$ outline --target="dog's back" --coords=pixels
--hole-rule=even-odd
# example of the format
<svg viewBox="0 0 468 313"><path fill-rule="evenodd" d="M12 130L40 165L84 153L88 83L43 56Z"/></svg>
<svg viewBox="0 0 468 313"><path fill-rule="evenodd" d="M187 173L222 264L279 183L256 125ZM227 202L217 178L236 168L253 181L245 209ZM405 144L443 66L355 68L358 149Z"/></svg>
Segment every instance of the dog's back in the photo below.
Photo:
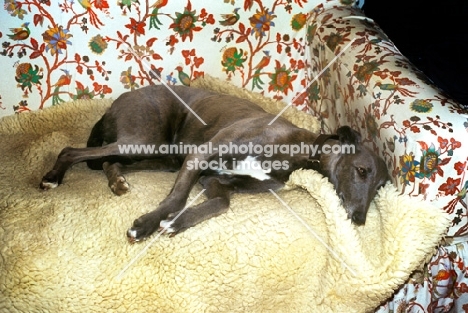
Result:
<svg viewBox="0 0 468 313"><path fill-rule="evenodd" d="M233 125L232 132L245 132L245 129L252 126L251 121L262 122L266 125L275 117L249 101L228 95L215 93L200 89L182 86L171 86L172 92L166 87L161 85L152 85L130 92L124 93L113 103L111 107L99 122L94 127L88 142L88 146L97 146L103 143L119 142L138 143L177 143L181 141L199 144L209 140L215 136L220 129L226 129ZM288 128L295 126L280 117L275 126L279 128L285 122Z"/></svg>

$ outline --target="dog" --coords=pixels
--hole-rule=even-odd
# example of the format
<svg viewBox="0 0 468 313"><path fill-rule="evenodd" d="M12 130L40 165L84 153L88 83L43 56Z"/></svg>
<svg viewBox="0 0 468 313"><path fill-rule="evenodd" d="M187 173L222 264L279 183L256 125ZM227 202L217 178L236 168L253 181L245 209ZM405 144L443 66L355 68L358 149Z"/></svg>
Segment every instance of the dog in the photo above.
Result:
<svg viewBox="0 0 468 313"><path fill-rule="evenodd" d="M298 127L282 117L276 117L248 100L191 87L152 85L122 94L116 99L108 110L92 129L86 148L63 148L53 168L44 176L39 186L46 191L61 184L67 169L74 164L85 161L91 169L104 170L111 189L117 195L124 194L130 187L123 174L126 170L144 170L179 171L171 191L156 209L136 219L126 233L130 242L142 241L163 226L172 235L179 233L203 221L226 212L229 207L231 194L235 192L257 193L281 189L293 171L301 168L318 170L332 183L351 221L357 225L365 224L368 208L377 191L389 178L387 169L383 160L362 144L360 134L346 125L337 129L336 135L319 135ZM122 145L153 145L159 147L187 144L205 149L162 154L151 153L121 152ZM176 219L174 219L185 206L191 189L198 182L205 188L206 201L187 210ZM336 153L313 153L305 148L313 145L338 151ZM258 147L280 147L276 153L260 153ZM340 149L346 146L355 148L353 153L342 153ZM289 146L296 148L294 153L279 153ZM233 147L243 147L244 152ZM226 147L233 148L227 152ZM209 152L207 146L213 148Z"/></svg>

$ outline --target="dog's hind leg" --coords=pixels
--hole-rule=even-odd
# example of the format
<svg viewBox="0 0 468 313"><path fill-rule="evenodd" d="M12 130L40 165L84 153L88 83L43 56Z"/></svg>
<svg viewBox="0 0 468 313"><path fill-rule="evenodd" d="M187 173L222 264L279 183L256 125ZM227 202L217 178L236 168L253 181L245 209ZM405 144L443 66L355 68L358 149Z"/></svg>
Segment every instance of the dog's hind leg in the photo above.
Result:
<svg viewBox="0 0 468 313"><path fill-rule="evenodd" d="M104 141L103 135L103 131L104 115L93 127L87 142L87 147L99 147L103 145ZM94 170L98 170L102 169L103 163L104 162L100 159L96 159L92 160L87 160L87 163L88 167Z"/></svg>
<svg viewBox="0 0 468 313"><path fill-rule="evenodd" d="M178 218L177 216L182 211L175 212L168 215L166 220L162 220L160 224L161 229L165 229L165 233L170 233L172 236L213 217L223 214L229 209L230 201L230 196L233 189L231 185L221 183L217 177L213 176L205 176L200 179L200 182L206 190L205 193L208 199L204 202L192 208L187 208Z"/></svg>
<svg viewBox="0 0 468 313"><path fill-rule="evenodd" d="M117 156L121 155L119 151L117 142L111 144L99 147L77 148L66 147L60 153L52 170L47 173L43 178L40 184L40 188L46 190L57 187L62 181L66 171L74 164L85 161L98 159L107 156Z"/></svg>
<svg viewBox="0 0 468 313"><path fill-rule="evenodd" d="M105 174L108 179L108 184L113 193L119 196L127 192L130 188L128 183L123 175L121 170L123 166L121 163L117 162L114 163L104 162L102 166Z"/></svg>

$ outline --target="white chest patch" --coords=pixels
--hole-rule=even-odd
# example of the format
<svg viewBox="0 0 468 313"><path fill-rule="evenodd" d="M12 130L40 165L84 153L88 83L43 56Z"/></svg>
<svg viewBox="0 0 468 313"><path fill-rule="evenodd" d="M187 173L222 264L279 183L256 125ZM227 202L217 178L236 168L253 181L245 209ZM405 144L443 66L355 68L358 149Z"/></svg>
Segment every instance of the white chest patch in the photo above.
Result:
<svg viewBox="0 0 468 313"><path fill-rule="evenodd" d="M257 179L261 181L270 179L270 176L266 174L272 170L270 169L263 169L261 162L256 160L256 157L251 156L247 156L245 159L240 161L234 160L233 165L233 169L222 169L217 172L221 174L236 175L240 175L249 176L253 178Z"/></svg>

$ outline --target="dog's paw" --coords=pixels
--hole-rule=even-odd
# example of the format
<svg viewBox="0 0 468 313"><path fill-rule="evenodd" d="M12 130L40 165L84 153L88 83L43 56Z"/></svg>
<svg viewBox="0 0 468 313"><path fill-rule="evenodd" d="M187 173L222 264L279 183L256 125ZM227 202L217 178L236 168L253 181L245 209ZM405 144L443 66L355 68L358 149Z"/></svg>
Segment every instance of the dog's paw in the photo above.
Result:
<svg viewBox="0 0 468 313"><path fill-rule="evenodd" d="M160 222L160 226L158 230L160 232L162 232L168 234L176 233L177 231L177 230L174 226L173 228L174 221L170 219L166 219L168 220L163 220Z"/></svg>
<svg viewBox="0 0 468 313"><path fill-rule="evenodd" d="M141 241L145 239L140 236L139 235L138 230L133 227L129 229L128 229L126 234L127 236L128 241L133 244L133 243Z"/></svg>
<svg viewBox="0 0 468 313"><path fill-rule="evenodd" d="M184 214L179 215L180 211L169 214L165 220L161 220L159 229L158 230L159 232L163 232L165 234L169 234L171 237L184 231L192 226L187 224L186 219L183 215L187 213L187 212L182 213Z"/></svg>
<svg viewBox="0 0 468 313"><path fill-rule="evenodd" d="M117 176L116 178L111 181L109 181L109 186L113 193L119 196L124 194L128 191L130 187L128 183L125 178L126 177L121 176Z"/></svg>
<svg viewBox="0 0 468 313"><path fill-rule="evenodd" d="M138 242L144 240L156 231L159 227L159 219L156 214L151 212L140 217L134 221L132 227L127 230L127 237L130 243Z"/></svg>
<svg viewBox="0 0 468 313"><path fill-rule="evenodd" d="M58 175L57 171L53 170L52 170L46 174L42 179L41 183L40 184L40 188L44 190L47 190L55 188L59 185L58 179Z"/></svg>

